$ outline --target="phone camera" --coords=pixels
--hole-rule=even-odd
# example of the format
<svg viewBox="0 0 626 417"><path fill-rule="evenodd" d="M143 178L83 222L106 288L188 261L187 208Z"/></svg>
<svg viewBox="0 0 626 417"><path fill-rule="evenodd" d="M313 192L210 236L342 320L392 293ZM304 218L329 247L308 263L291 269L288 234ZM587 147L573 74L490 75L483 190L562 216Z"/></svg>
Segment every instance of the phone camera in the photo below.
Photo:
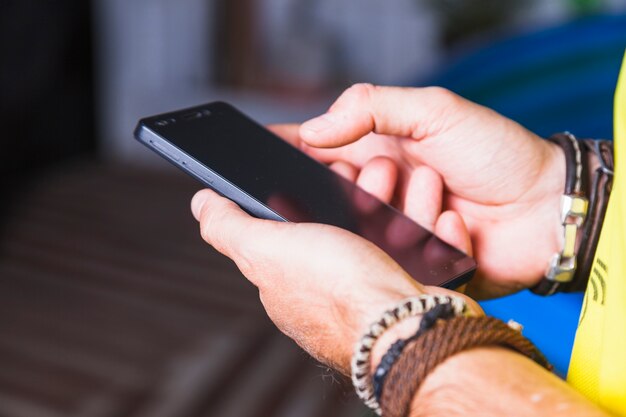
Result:
<svg viewBox="0 0 626 417"><path fill-rule="evenodd" d="M155 125L162 127L172 124L176 123L176 119L174 118L170 118L168 119L162 119L155 122Z"/></svg>

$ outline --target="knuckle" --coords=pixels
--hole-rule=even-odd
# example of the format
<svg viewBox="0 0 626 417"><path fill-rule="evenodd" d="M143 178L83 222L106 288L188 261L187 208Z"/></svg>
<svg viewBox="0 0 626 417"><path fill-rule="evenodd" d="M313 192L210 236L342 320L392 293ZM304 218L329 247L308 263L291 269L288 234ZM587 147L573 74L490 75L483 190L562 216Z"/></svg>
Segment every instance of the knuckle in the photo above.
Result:
<svg viewBox="0 0 626 417"><path fill-rule="evenodd" d="M236 262L242 271L251 269L251 251L249 241L246 237L246 226L242 224L238 221L237 216L233 211L226 209L230 206L236 206L235 203L229 201L224 203L224 207L203 211L200 221L200 233L203 239L219 252L227 256Z"/></svg>
<svg viewBox="0 0 626 417"><path fill-rule="evenodd" d="M462 106L462 98L453 92L445 88L436 86L424 88L424 94L423 99L428 103L430 116L430 120L428 124L422 124L416 127L413 133L414 137L424 138L429 135L441 133L453 125L463 111Z"/></svg>
<svg viewBox="0 0 626 417"><path fill-rule="evenodd" d="M223 231L225 230L219 229L215 229L212 234L211 240L211 244L217 251L230 257L232 253L232 250L228 234Z"/></svg>
<svg viewBox="0 0 626 417"><path fill-rule="evenodd" d="M354 84L346 90L345 94L350 97L354 100L360 101L364 101L368 100L377 88L374 84L368 83L357 83Z"/></svg>
<svg viewBox="0 0 626 417"><path fill-rule="evenodd" d="M207 209L202 212L200 223L200 233L203 239L221 253L226 253L228 249L227 240L227 235L224 231L223 223L227 220L221 210Z"/></svg>
<svg viewBox="0 0 626 417"><path fill-rule="evenodd" d="M202 238L208 243L212 244L214 239L213 233L214 215L212 211L208 210L203 210L200 220L200 233Z"/></svg>
<svg viewBox="0 0 626 417"><path fill-rule="evenodd" d="M245 256L239 256L235 262L240 272L246 277L251 280L255 277L256 269L254 263L250 262L249 258ZM254 282L257 286L259 285L255 282Z"/></svg>
<svg viewBox="0 0 626 417"><path fill-rule="evenodd" d="M372 166L378 168L391 169L395 169L396 165L393 159L386 155L378 155L373 157L367 161L365 166Z"/></svg>
<svg viewBox="0 0 626 417"><path fill-rule="evenodd" d="M446 88L438 86L425 87L424 90L429 97L432 102L445 106L449 106L458 103L459 99L458 95Z"/></svg>

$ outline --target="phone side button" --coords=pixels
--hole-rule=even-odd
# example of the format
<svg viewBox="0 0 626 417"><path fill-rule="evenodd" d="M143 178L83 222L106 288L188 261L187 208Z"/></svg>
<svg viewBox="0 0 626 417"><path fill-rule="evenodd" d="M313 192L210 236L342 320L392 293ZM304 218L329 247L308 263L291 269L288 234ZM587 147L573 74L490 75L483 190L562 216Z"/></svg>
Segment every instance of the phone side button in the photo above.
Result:
<svg viewBox="0 0 626 417"><path fill-rule="evenodd" d="M182 164L188 167L191 172L192 172L198 177L205 181L210 185L214 184L214 179L205 173L198 169L192 165L188 164L184 161L183 160Z"/></svg>
<svg viewBox="0 0 626 417"><path fill-rule="evenodd" d="M151 141L151 142L155 148L156 148L161 152L170 157L176 161L180 161L180 156L176 154L173 153L164 146L159 143L155 141Z"/></svg>

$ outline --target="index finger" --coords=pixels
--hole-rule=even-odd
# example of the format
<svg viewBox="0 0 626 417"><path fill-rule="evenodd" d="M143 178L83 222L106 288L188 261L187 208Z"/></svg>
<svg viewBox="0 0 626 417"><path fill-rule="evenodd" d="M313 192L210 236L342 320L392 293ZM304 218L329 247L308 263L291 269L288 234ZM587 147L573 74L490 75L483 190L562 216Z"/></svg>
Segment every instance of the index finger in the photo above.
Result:
<svg viewBox="0 0 626 417"><path fill-rule="evenodd" d="M306 146L300 137L299 131L300 125L298 124L271 124L267 125L267 129L295 147L301 149L301 146Z"/></svg>
<svg viewBox="0 0 626 417"><path fill-rule="evenodd" d="M309 145L303 141L300 135L300 124L271 124L266 126L268 130L280 137L284 140L313 158L321 162L328 164L345 159L344 152L341 150L318 148Z"/></svg>
<svg viewBox="0 0 626 417"><path fill-rule="evenodd" d="M302 124L300 130L302 140L315 147L337 147L352 143L371 132L387 135L406 137L419 140L435 133L445 124L449 124L451 118L455 116L455 109L463 99L447 90L437 87L413 88L376 86L369 84L355 84L342 94L325 114Z"/></svg>

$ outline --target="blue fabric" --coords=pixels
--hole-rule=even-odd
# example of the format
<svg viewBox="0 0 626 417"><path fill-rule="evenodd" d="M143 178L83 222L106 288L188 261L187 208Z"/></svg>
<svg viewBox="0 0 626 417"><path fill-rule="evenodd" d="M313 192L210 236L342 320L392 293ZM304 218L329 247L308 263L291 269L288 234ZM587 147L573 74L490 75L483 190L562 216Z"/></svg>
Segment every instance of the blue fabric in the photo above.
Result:
<svg viewBox="0 0 626 417"><path fill-rule="evenodd" d="M494 300L479 302L487 314L499 318L505 321L512 319L520 323L524 326L523 334L535 343L553 365L557 373L562 377L566 375L569 364L570 357L583 298L583 293L556 294L550 297L543 297L533 294L529 291L522 291L520 293Z"/></svg>
<svg viewBox="0 0 626 417"><path fill-rule="evenodd" d="M542 136L548 136L557 131L569 130L581 137L612 138L612 107L613 95L626 43L626 15L591 17L571 22L562 26L524 35L508 38L458 57L445 65L445 70L428 83L446 87L465 97L494 109L526 126Z"/></svg>
<svg viewBox="0 0 626 417"><path fill-rule="evenodd" d="M515 120L543 137L566 129L581 137L612 138L612 111L614 90L626 42L626 14L589 17L537 32L513 36L465 53L450 60L436 77L421 85L441 85L471 100L486 105ZM480 303L487 313L505 320L513 319L524 325L524 334L533 340L555 366L555 370L562 376L566 374L583 297L582 293L562 294L550 297L541 297L524 291L515 295Z"/></svg>

